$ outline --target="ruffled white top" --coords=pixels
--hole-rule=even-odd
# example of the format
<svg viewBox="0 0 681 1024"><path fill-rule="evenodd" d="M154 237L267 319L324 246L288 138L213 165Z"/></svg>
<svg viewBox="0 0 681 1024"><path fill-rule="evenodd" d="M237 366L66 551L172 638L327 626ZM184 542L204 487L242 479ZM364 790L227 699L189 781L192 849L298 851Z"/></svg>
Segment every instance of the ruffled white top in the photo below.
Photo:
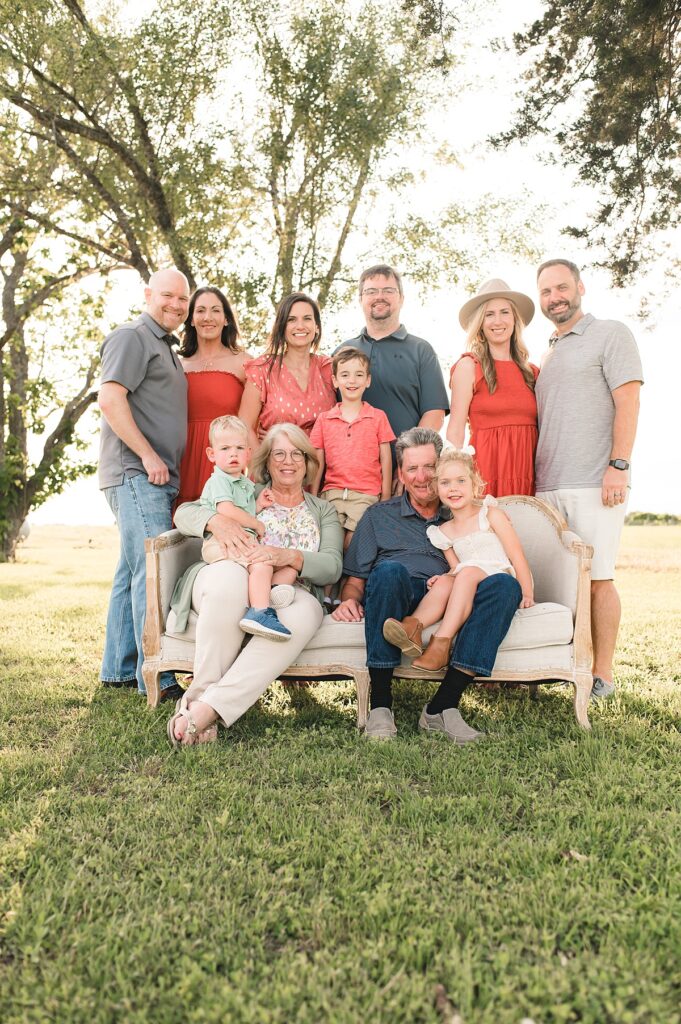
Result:
<svg viewBox="0 0 681 1024"><path fill-rule="evenodd" d="M437 526L429 526L426 531L431 544L441 551L452 549L460 562L453 571L454 576L464 568L473 566L482 570L488 576L497 573L507 573L515 577L515 573L501 542L491 527L488 520L488 509L499 504L493 496L487 495L484 499L478 515L478 530L459 537L450 538Z"/></svg>

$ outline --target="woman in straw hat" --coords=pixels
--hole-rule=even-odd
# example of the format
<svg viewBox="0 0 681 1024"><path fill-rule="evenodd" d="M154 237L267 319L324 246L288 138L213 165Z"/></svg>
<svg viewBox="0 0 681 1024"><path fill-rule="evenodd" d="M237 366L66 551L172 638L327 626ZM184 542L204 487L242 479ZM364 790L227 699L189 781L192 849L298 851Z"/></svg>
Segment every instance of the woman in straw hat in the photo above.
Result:
<svg viewBox="0 0 681 1024"><path fill-rule="evenodd" d="M446 438L456 447L462 447L467 421L470 429L470 441L475 450L477 467L486 484L486 492L497 497L512 494L535 494L534 459L537 441L537 410L534 389L539 369L529 362L527 349L522 338L522 330L534 316L534 304L528 296L511 290L503 280L493 279L481 285L477 294L462 306L459 316L460 323L467 332L467 351L452 368L450 382L452 392L451 413Z"/></svg>

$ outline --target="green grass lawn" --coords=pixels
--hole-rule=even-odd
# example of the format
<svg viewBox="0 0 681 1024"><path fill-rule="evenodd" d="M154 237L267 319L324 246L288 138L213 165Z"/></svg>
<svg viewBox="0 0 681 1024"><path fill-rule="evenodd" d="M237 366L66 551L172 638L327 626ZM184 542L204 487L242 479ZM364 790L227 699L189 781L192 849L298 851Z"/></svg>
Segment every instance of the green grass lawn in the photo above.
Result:
<svg viewBox="0 0 681 1024"><path fill-rule="evenodd" d="M0 1016L3 1022L338 1022L573 1022L681 1022L680 615L681 527L628 527L618 577L624 607L616 699L591 710L593 733L584 735L574 723L570 690L544 686L536 703L523 690L495 693L477 690L465 698L465 717L491 735L482 745L466 750L417 734L417 716L431 686L399 684L395 711L401 735L393 745L367 745L354 732L354 692L349 682L286 690L279 683L215 745L174 755L165 740L166 705L151 713L136 693L101 690L97 680L106 604L115 555L115 530L36 528L14 565L0 567L1 699L0 718Z"/></svg>

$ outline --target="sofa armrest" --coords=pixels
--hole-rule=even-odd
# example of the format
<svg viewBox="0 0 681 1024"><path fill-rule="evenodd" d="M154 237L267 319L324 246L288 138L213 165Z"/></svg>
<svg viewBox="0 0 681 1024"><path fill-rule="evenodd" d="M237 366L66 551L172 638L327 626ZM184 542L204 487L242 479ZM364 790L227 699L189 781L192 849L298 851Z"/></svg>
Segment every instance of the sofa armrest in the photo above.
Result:
<svg viewBox="0 0 681 1024"><path fill-rule="evenodd" d="M178 530L173 529L145 541L147 569L147 618L151 609L156 608L159 622L159 631L163 632L175 583L189 566L201 560L201 549L202 543L200 539L186 536Z"/></svg>
<svg viewBox="0 0 681 1024"><path fill-rule="evenodd" d="M576 622L579 590L582 579L585 575L589 577L593 548L568 529L567 525L557 511L541 500L527 496L511 496L500 499L499 504L509 516L520 539L534 578L535 601L558 603L570 608Z"/></svg>

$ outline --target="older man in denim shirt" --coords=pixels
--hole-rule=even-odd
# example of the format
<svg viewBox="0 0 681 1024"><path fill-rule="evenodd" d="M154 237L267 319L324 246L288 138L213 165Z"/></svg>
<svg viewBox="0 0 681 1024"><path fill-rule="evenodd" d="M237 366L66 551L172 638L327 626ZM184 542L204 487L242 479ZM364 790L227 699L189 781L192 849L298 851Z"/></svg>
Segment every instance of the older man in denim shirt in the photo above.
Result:
<svg viewBox="0 0 681 1024"><path fill-rule="evenodd" d="M440 505L433 483L436 464L442 449L442 438L433 430L418 426L401 434L395 447L399 478L405 488L402 495L370 507L360 521L344 559L344 574L348 577L342 592L343 601L332 616L339 621L365 621L367 661L371 682L371 708L365 734L369 739L388 740L397 735L392 708L392 675L401 658L401 651L383 637L383 624L388 617L400 620L411 614L426 592L429 577L449 571L443 554L430 544L425 531L449 517L449 512ZM471 614L457 636L451 652L449 667L436 694L425 707L418 725L424 731L442 733L458 745L477 740L482 735L467 725L458 710L461 695L474 676L491 676L497 652L522 598L518 581L508 574L496 574L485 579L478 586Z"/></svg>

